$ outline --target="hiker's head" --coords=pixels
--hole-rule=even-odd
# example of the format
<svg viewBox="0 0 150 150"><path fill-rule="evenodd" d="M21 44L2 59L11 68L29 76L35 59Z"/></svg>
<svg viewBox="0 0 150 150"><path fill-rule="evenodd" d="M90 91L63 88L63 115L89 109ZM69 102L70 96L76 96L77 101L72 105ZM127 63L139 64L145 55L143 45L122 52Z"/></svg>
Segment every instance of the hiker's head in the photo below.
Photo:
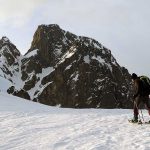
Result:
<svg viewBox="0 0 150 150"><path fill-rule="evenodd" d="M138 79L136 78L138 77L137 74L133 73L131 76L132 80Z"/></svg>

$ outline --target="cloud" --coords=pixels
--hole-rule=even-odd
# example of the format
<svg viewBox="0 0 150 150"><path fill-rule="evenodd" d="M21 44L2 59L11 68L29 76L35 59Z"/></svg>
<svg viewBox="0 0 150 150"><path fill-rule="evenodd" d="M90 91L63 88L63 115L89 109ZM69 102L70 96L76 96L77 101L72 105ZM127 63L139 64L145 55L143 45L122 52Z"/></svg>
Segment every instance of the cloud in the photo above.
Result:
<svg viewBox="0 0 150 150"><path fill-rule="evenodd" d="M47 0L1 0L0 3L0 22L4 24L10 24L16 26L21 26L25 24L26 22L30 20L30 18L34 12L40 5L46 1Z"/></svg>

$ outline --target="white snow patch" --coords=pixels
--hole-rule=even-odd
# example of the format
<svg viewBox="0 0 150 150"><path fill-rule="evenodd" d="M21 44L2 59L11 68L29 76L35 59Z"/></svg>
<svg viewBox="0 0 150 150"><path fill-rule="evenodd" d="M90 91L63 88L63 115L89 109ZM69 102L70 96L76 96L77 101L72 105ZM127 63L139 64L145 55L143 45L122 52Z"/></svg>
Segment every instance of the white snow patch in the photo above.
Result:
<svg viewBox="0 0 150 150"><path fill-rule="evenodd" d="M106 52L104 50L102 50L102 53L105 54ZM102 48L103 49L103 48Z"/></svg>
<svg viewBox="0 0 150 150"><path fill-rule="evenodd" d="M54 107L56 107L61 108L61 104L59 104Z"/></svg>
<svg viewBox="0 0 150 150"><path fill-rule="evenodd" d="M66 70L70 69L72 65L68 65L70 66L67 66L65 70Z"/></svg>
<svg viewBox="0 0 150 150"><path fill-rule="evenodd" d="M72 48L72 51L66 53L65 58L69 58L75 53L76 49L75 47L73 50Z"/></svg>
<svg viewBox="0 0 150 150"><path fill-rule="evenodd" d="M101 90L103 87L104 86L98 86L98 90Z"/></svg>
<svg viewBox="0 0 150 150"><path fill-rule="evenodd" d="M15 85L15 88L18 90L22 88L23 88L24 84L24 80L23 82L21 78L22 77L21 64L22 64L21 60L23 59L21 58L25 56L20 56L20 58L19 56L17 61L19 64L18 69L19 71L14 73L13 76L12 80ZM13 67L10 69L9 70L13 69Z"/></svg>
<svg viewBox="0 0 150 150"><path fill-rule="evenodd" d="M100 49L101 49L101 45L100 47L97 43L95 43L93 44L95 48Z"/></svg>
<svg viewBox="0 0 150 150"><path fill-rule="evenodd" d="M91 56L93 57L91 58L96 60L103 65L106 65L109 69L112 73L112 68L111 64L104 62L106 61L99 56L95 57L97 56Z"/></svg>
<svg viewBox="0 0 150 150"><path fill-rule="evenodd" d="M105 79L106 78L102 79L96 79L96 82L100 82L99 83L104 81Z"/></svg>
<svg viewBox="0 0 150 150"><path fill-rule="evenodd" d="M84 61L89 64L90 63L90 59L88 54L87 56L84 56Z"/></svg>
<svg viewBox="0 0 150 150"><path fill-rule="evenodd" d="M33 56L37 55L37 53L38 49L36 49L30 52L25 55L25 58L29 58Z"/></svg>
<svg viewBox="0 0 150 150"><path fill-rule="evenodd" d="M79 74L75 74L77 75L71 80L77 81L78 79Z"/></svg>
<svg viewBox="0 0 150 150"><path fill-rule="evenodd" d="M59 64L64 62L66 58L70 58L73 54L74 56L74 54L77 50L75 46L73 46L68 50L70 51L68 51L63 55L61 59L58 63Z"/></svg>
<svg viewBox="0 0 150 150"><path fill-rule="evenodd" d="M97 56L92 56L92 59L94 59L100 62L101 63L105 63L105 60L103 59L99 56L95 57Z"/></svg>
<svg viewBox="0 0 150 150"><path fill-rule="evenodd" d="M54 68L52 67L47 67L49 68L44 68L42 69L42 73L37 74L36 77L40 79L39 80L32 89L31 88L28 92L32 100L34 97L34 95L37 90L40 92L42 92L42 91L45 86L51 84L49 83L45 84L47 85L41 85L41 83L42 79L48 75L53 71L54 71Z"/></svg>
<svg viewBox="0 0 150 150"><path fill-rule="evenodd" d="M116 67L117 65L117 63L114 57L112 55L111 57L111 61Z"/></svg>
<svg viewBox="0 0 150 150"><path fill-rule="evenodd" d="M5 92L7 92L7 89L13 85L12 82L9 81L9 80L2 77L0 77L0 91Z"/></svg>
<svg viewBox="0 0 150 150"><path fill-rule="evenodd" d="M106 64L111 72L112 72L112 66L110 64L106 63Z"/></svg>
<svg viewBox="0 0 150 150"><path fill-rule="evenodd" d="M1 69L0 67L0 76L3 77L4 77L4 73Z"/></svg>
<svg viewBox="0 0 150 150"><path fill-rule="evenodd" d="M39 91L35 96L34 94L35 99L39 94L41 94L44 89L49 85L54 82L53 81L49 82L44 85L40 85L38 89L35 89Z"/></svg>
<svg viewBox="0 0 150 150"><path fill-rule="evenodd" d="M6 42L8 42L10 40L6 37L1 38Z"/></svg>
<svg viewBox="0 0 150 150"><path fill-rule="evenodd" d="M63 44L66 45L67 45L67 40L66 36L65 36L62 41L63 41ZM66 34L66 33L65 32L65 34Z"/></svg>
<svg viewBox="0 0 150 150"><path fill-rule="evenodd" d="M54 52L56 56L60 56L62 54L61 50L63 49L61 48L56 48Z"/></svg>

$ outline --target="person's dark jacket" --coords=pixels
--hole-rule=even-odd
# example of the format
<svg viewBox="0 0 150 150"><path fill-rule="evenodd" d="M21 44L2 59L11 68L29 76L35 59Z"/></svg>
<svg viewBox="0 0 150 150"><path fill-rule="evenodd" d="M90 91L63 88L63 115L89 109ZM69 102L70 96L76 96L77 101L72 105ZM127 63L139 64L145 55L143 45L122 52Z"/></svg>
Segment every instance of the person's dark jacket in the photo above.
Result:
<svg viewBox="0 0 150 150"><path fill-rule="evenodd" d="M148 96L149 94L149 92L144 85L142 81L142 79L141 81L139 77L135 79L134 82L134 98L136 98L138 96Z"/></svg>

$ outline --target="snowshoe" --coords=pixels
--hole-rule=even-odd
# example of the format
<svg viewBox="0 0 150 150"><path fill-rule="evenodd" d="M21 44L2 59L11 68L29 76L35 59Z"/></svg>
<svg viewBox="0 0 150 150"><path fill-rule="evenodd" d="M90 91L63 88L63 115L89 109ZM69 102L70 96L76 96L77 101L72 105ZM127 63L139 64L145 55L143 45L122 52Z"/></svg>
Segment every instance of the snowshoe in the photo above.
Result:
<svg viewBox="0 0 150 150"><path fill-rule="evenodd" d="M130 123L136 123L140 122L136 119L132 119L128 120Z"/></svg>
<svg viewBox="0 0 150 150"><path fill-rule="evenodd" d="M149 121L143 122L146 124L150 124L150 119Z"/></svg>

